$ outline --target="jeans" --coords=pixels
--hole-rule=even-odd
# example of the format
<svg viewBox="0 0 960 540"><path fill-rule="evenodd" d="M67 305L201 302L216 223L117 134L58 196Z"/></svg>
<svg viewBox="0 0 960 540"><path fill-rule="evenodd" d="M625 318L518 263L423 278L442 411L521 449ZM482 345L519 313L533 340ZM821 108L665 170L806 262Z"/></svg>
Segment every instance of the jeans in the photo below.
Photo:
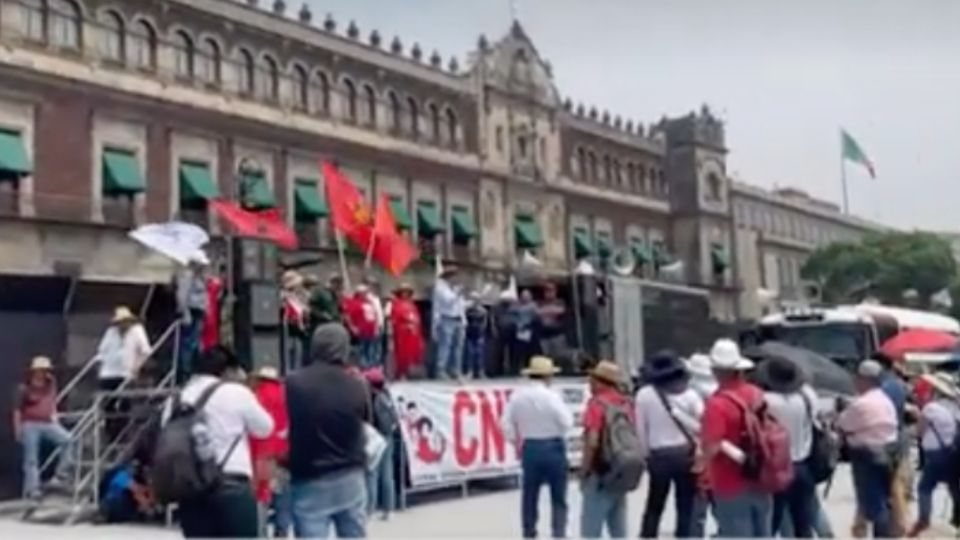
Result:
<svg viewBox="0 0 960 540"><path fill-rule="evenodd" d="M117 397L104 398L102 402L105 418L105 430L106 440L103 442L108 445L117 440L124 429L129 422L127 415L130 407L129 403L126 399ZM98 389L103 392L113 393L127 380L122 377L109 377L98 380Z"/></svg>
<svg viewBox="0 0 960 540"><path fill-rule="evenodd" d="M893 471L890 463L882 463L875 458L878 452L886 452L882 449L877 452L862 449L851 449L849 453L853 479L858 507L864 518L873 524L873 536L882 538L893 537L892 518L890 504L890 499Z"/></svg>
<svg viewBox="0 0 960 540"><path fill-rule="evenodd" d="M953 505L957 505L960 500L960 481L952 477L952 471L956 465L950 462L953 457L950 449L941 449L937 450L924 450L924 465L918 487L918 524L929 527L932 510L932 496L935 489L939 484L943 483L947 485Z"/></svg>
<svg viewBox="0 0 960 540"><path fill-rule="evenodd" d="M200 337L202 326L205 316L204 311L191 309L189 322L182 322L180 332L180 340L177 377L177 382L185 382L191 376L195 359L200 347Z"/></svg>
<svg viewBox="0 0 960 540"><path fill-rule="evenodd" d="M279 538L286 538L292 526L292 497L291 488L288 481L283 485L279 486L278 490L273 492L270 503L270 520L273 526L273 536Z"/></svg>
<svg viewBox="0 0 960 540"><path fill-rule="evenodd" d="M364 338L360 338L357 342L357 353L361 369L362 368L370 368L380 366L380 360L378 354L378 338L372 338L368 339Z"/></svg>
<svg viewBox="0 0 960 540"><path fill-rule="evenodd" d="M674 499L676 507L676 519L675 538L701 538L703 534L703 516L698 516L694 513L699 506L702 510L703 505L697 505L698 490L696 474L692 473L693 457L689 447L683 446L666 449L654 449L648 458L649 484L649 492L641 526L640 537L645 538L655 538L659 536L660 522L671 486L675 489Z"/></svg>
<svg viewBox="0 0 960 540"><path fill-rule="evenodd" d="M28 497L38 494L40 486L40 477L39 462L41 447L44 441L51 443L60 448L60 452L56 475L57 479L65 479L71 463L71 458L68 446L70 435L62 426L55 422L40 422L24 421L21 427L21 442L23 446L23 494Z"/></svg>
<svg viewBox="0 0 960 540"><path fill-rule="evenodd" d="M827 514L824 512L818 495L814 492L812 496L811 506L813 513L812 529L815 537L820 538L834 538L835 536ZM774 535L778 535L783 538L792 538L796 536L793 531L792 520L788 511L783 516L779 528L773 531Z"/></svg>
<svg viewBox="0 0 960 540"><path fill-rule="evenodd" d="M379 463L375 469L367 472L367 495L368 499L367 510L368 515L372 515L375 510L380 509L386 516L395 509L395 483L393 454L395 442L393 436L386 436L387 446Z"/></svg>
<svg viewBox="0 0 960 540"><path fill-rule="evenodd" d="M179 514L181 530L184 538L259 538L259 513L249 480L241 478L227 478L220 486L210 493L179 503Z"/></svg>
<svg viewBox="0 0 960 540"><path fill-rule="evenodd" d="M467 338L464 345L465 353L465 364L464 371L472 374L474 379L485 376L486 350L484 336L476 338Z"/></svg>
<svg viewBox="0 0 960 540"><path fill-rule="evenodd" d="M795 462L793 466L794 470L794 479L785 491L774 496L772 531L778 531L786 514L790 514L792 529L792 537L801 538L812 538L814 515L813 503L816 497L815 488L815 483L806 462Z"/></svg>
<svg viewBox="0 0 960 540"><path fill-rule="evenodd" d="M437 327L437 344L436 367L437 375L441 377L454 378L459 377L461 370L459 356L463 327L462 323L459 319L444 317L439 320Z"/></svg>
<svg viewBox="0 0 960 540"><path fill-rule="evenodd" d="M295 482L292 486L293 512L295 535L299 538L329 538L332 526L338 538L366 538L367 500L365 470L357 468L338 472L317 479L301 482Z"/></svg>
<svg viewBox="0 0 960 540"><path fill-rule="evenodd" d="M581 526L580 537L585 538L598 538L602 536L604 524L606 523L610 538L626 538L627 504L627 495L623 493L613 493L603 490L599 485L599 480L594 474L583 481L581 488L582 495Z"/></svg>
<svg viewBox="0 0 960 540"><path fill-rule="evenodd" d="M552 511L551 530L553 538L564 538L566 534L568 509L567 504L567 476L568 466L564 439L553 439L527 440L523 441L521 458L522 474L521 515L523 538L533 538L537 537L538 506L541 487L545 484L549 487Z"/></svg>
<svg viewBox="0 0 960 540"><path fill-rule="evenodd" d="M754 538L771 536L772 510L773 503L770 494L748 489L734 496L714 496L713 505L713 513L718 526L718 532L717 537L726 538Z"/></svg>

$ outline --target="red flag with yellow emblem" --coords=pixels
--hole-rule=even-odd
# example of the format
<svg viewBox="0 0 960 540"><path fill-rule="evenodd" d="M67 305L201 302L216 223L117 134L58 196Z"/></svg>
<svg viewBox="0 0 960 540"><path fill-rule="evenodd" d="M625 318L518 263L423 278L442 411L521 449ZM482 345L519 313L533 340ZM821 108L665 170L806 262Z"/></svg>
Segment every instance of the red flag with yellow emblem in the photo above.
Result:
<svg viewBox="0 0 960 540"><path fill-rule="evenodd" d="M381 194L377 203L373 231L375 242L372 253L375 260L394 276L400 276L417 256L417 250L406 237L402 235L398 229L386 196Z"/></svg>
<svg viewBox="0 0 960 540"><path fill-rule="evenodd" d="M360 192L347 177L341 174L331 163L324 161L321 166L324 179L326 197L330 212L331 223L334 228L349 239L361 249L367 250L373 235L373 216L369 206Z"/></svg>

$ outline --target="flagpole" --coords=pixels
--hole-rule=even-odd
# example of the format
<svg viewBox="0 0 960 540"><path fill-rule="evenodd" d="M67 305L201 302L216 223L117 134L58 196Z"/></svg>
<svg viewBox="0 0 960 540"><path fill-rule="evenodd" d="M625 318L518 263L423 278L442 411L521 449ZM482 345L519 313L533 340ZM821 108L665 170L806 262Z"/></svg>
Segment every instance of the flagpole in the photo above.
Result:
<svg viewBox="0 0 960 540"><path fill-rule="evenodd" d="M845 159L842 153L840 162L841 168L841 175L843 198L843 212L845 215L850 213L849 212L848 185L846 176Z"/></svg>
<svg viewBox="0 0 960 540"><path fill-rule="evenodd" d="M378 235L374 232L371 237L371 241L366 254L365 265L365 271L369 272L370 267L371 265L374 248Z"/></svg>
<svg viewBox="0 0 960 540"><path fill-rule="evenodd" d="M335 234L338 250L339 259L345 290L350 291L352 290L349 276L347 271L347 267L345 255L344 244L341 232L335 228Z"/></svg>

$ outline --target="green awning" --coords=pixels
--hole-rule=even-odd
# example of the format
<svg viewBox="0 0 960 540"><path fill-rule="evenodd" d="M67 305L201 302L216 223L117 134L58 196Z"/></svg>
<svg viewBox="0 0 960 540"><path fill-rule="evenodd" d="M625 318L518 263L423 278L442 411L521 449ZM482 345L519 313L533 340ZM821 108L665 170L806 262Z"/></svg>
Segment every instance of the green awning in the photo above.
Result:
<svg viewBox="0 0 960 540"><path fill-rule="evenodd" d="M442 221L437 207L435 203L431 201L418 201L417 208L418 236L426 238L431 238L444 232L445 228Z"/></svg>
<svg viewBox="0 0 960 540"><path fill-rule="evenodd" d="M726 250L720 245L715 244L711 248L711 260L714 273L719 274L724 273L729 266L729 256Z"/></svg>
<svg viewBox="0 0 960 540"><path fill-rule="evenodd" d="M406 230L410 230L412 227L412 221L407 206L402 198L398 196L390 196L389 200L390 208L397 226L401 231Z"/></svg>
<svg viewBox="0 0 960 540"><path fill-rule="evenodd" d="M243 204L244 208L252 210L262 210L271 209L276 207L276 199L269 183L262 172L247 172L241 174L241 182L243 197Z"/></svg>
<svg viewBox="0 0 960 540"><path fill-rule="evenodd" d="M516 247L520 249L535 249L539 247L543 244L542 236L539 225L534 217L530 215L522 214L516 216L514 226Z"/></svg>
<svg viewBox="0 0 960 540"><path fill-rule="evenodd" d="M608 259L613 253L613 243L610 234L607 232L603 231L596 234L597 255L602 259Z"/></svg>
<svg viewBox="0 0 960 540"><path fill-rule="evenodd" d="M180 196L181 200L193 202L198 201L205 201L219 197L219 190L211 174L210 167L207 163L188 161L181 161L179 168Z"/></svg>
<svg viewBox="0 0 960 540"><path fill-rule="evenodd" d="M453 238L454 243L459 244L466 244L477 235L477 231L475 221L468 208L461 206L453 206L451 209L451 215Z"/></svg>
<svg viewBox="0 0 960 540"><path fill-rule="evenodd" d="M103 192L109 195L124 194L135 194L145 191L145 184L135 152L108 148L103 150L102 163L102 182Z"/></svg>
<svg viewBox="0 0 960 540"><path fill-rule="evenodd" d="M669 264L671 259L665 244L661 241L655 241L653 247L653 255L654 263L658 266Z"/></svg>
<svg viewBox="0 0 960 540"><path fill-rule="evenodd" d="M590 257L594 254L593 246L587 229L580 227L576 227L573 232L573 243L575 259L579 260Z"/></svg>
<svg viewBox="0 0 960 540"><path fill-rule="evenodd" d="M652 256L649 249L644 241L640 238L632 238L630 241L631 252L637 264L642 265L650 263L652 260Z"/></svg>
<svg viewBox="0 0 960 540"><path fill-rule="evenodd" d="M325 202L320 196L318 190L318 181L310 179L296 178L294 192L295 200L295 217L297 221L311 221L325 217L330 213Z"/></svg>
<svg viewBox="0 0 960 540"><path fill-rule="evenodd" d="M18 176L26 175L32 173L32 165L27 155L22 135L20 132L16 131L0 129L0 170L8 175L12 174Z"/></svg>

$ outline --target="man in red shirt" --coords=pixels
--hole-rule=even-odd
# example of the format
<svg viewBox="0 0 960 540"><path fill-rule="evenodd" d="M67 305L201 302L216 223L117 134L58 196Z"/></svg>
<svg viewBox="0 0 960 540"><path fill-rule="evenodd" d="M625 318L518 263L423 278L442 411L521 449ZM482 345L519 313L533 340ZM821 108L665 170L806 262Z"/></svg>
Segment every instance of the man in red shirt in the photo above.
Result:
<svg viewBox="0 0 960 540"><path fill-rule="evenodd" d="M738 399L749 407L759 407L765 399L762 390L746 381L745 373L753 368L753 362L743 357L736 343L728 339L720 339L713 346L710 353L711 366L718 385L717 391L706 400L701 430L702 448L702 462L713 497L713 508L719 531L718 536L728 538L771 537L772 503L771 495L760 490L754 482L744 476L742 465L720 447L724 441L741 448L745 425L745 414L734 399Z"/></svg>
<svg viewBox="0 0 960 540"><path fill-rule="evenodd" d="M580 470L582 499L581 522L581 538L600 538L606 523L610 538L626 538L627 493L613 492L600 485L600 478L607 468L603 461L602 434L605 428L605 406L613 406L619 408L630 418L630 425L635 427L635 412L631 399L621 391L626 381L618 365L609 361L601 361L589 374L591 396L586 405L582 419L584 440L582 464Z"/></svg>
<svg viewBox="0 0 960 540"><path fill-rule="evenodd" d="M376 357L377 319L376 310L369 298L369 289L366 284L357 285L354 295L344 300L345 322L353 338L360 365L364 368L377 367L380 363Z"/></svg>

